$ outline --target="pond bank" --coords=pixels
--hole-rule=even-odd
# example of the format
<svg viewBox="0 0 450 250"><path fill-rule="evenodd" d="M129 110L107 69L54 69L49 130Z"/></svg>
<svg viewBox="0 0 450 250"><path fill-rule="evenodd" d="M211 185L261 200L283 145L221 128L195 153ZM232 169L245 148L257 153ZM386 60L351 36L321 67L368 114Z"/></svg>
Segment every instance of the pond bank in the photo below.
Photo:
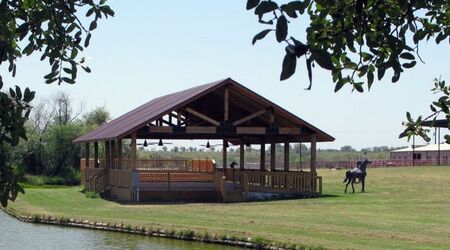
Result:
<svg viewBox="0 0 450 250"><path fill-rule="evenodd" d="M245 241L232 238L218 238L214 235L205 234L203 235L197 235L191 230L182 231L178 232L174 231L168 231L161 229L151 229L143 227L132 227L128 225L121 224L113 224L102 222L98 222L86 220L79 220L68 218L59 218L48 216L38 215L30 216L22 215L7 208L2 208L3 211L9 215L23 222L43 224L70 227L117 232L129 234L140 235L163 238L190 241L195 241L205 243L243 248L245 248L279 250L290 249L307 249L303 247L299 248L295 246L291 248L280 247L261 238L253 239L249 238Z"/></svg>
<svg viewBox="0 0 450 250"><path fill-rule="evenodd" d="M237 250L242 249L240 248L221 245L217 245L191 241L175 240L158 237L148 237L140 235L122 233L99 230L87 230L82 228L72 227L66 227L36 223L29 223L20 221L16 218L12 217L0 210L0 249L42 250L53 249L76 250L82 249L101 250L119 250L128 249L143 250L147 249L164 250Z"/></svg>

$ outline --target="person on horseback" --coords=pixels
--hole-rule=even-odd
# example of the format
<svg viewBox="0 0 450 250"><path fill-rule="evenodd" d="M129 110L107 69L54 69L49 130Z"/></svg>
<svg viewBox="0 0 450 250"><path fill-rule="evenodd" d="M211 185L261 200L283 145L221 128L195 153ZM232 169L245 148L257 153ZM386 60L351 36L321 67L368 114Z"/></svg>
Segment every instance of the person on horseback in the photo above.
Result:
<svg viewBox="0 0 450 250"><path fill-rule="evenodd" d="M356 167L351 169L351 171L352 173L361 174L362 172L360 168L360 167L362 163L362 161L357 161L357 163Z"/></svg>

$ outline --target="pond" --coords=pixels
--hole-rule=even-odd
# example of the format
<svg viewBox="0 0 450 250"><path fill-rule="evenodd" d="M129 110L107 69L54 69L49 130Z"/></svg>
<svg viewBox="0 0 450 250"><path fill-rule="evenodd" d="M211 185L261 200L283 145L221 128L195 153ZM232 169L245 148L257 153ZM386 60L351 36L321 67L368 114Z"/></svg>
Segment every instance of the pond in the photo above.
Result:
<svg viewBox="0 0 450 250"><path fill-rule="evenodd" d="M22 222L12 217L0 210L0 249L31 249L35 250L44 249L62 249L67 250L74 249L78 250L83 249L137 249L182 250L203 249L207 249L231 250L240 248L197 242L186 241L136 235L105 231L47 225Z"/></svg>

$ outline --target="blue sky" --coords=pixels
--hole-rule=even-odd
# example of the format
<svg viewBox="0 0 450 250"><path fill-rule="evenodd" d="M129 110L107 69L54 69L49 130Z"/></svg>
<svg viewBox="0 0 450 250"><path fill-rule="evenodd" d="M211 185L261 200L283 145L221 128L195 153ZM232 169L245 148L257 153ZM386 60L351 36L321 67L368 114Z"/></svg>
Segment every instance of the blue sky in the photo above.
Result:
<svg viewBox="0 0 450 250"><path fill-rule="evenodd" d="M6 83L32 87L40 97L50 96L59 91L67 91L77 103L83 102L87 112L97 106L105 106L116 117L158 96L224 78L230 77L285 108L335 137L336 142L319 144L319 148L338 148L344 145L351 145L356 148L385 145L394 146L407 145L406 140L397 138L402 129L401 123L405 118L405 112L410 110L413 115L429 114L429 105L434 97L430 91L433 78L440 76L450 82L448 61L450 50L446 41L437 46L432 42L422 44L421 55L425 62L404 73L398 83L391 83L389 74L380 82L376 82L369 93L351 93L349 86L338 93L333 93L334 85L328 72L315 67L313 77L314 83L311 91L304 91L308 84L303 59L299 63L296 76L280 83L279 78L285 45L276 43L273 33L252 47L251 42L254 35L266 27L258 22L252 12L245 10L245 1L138 1L134 2L113 0L109 3L116 13L116 17L101 22L93 35L90 47L83 52L83 56L91 58L88 63L92 70L92 74L80 73L75 85L45 85L43 77L49 69L48 64L40 61L37 56L20 59L16 78L4 77ZM302 23L292 26L291 34L301 39L305 28Z"/></svg>

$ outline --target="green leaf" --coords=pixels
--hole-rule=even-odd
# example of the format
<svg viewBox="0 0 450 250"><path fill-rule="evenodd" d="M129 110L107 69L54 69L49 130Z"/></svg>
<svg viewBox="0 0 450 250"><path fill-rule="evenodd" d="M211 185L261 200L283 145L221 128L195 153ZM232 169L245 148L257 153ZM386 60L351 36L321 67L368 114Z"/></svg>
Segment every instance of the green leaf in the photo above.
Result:
<svg viewBox="0 0 450 250"><path fill-rule="evenodd" d="M15 99L16 95L13 89L11 88L9 89L10 95L13 99L14 97Z"/></svg>
<svg viewBox="0 0 450 250"><path fill-rule="evenodd" d="M353 83L354 89L355 89L359 92L361 93L364 92L362 85L363 84L359 84L355 83L354 85Z"/></svg>
<svg viewBox="0 0 450 250"><path fill-rule="evenodd" d="M47 79L45 82L46 84L50 84L58 80L58 78L49 78L51 79Z"/></svg>
<svg viewBox="0 0 450 250"><path fill-rule="evenodd" d="M335 86L334 92L338 92L345 84L346 82L342 79L338 80L338 81Z"/></svg>
<svg viewBox="0 0 450 250"><path fill-rule="evenodd" d="M50 79L54 77L59 74L59 71L53 71L43 77L46 79Z"/></svg>
<svg viewBox="0 0 450 250"><path fill-rule="evenodd" d="M114 17L115 13L110 7L111 6L105 5L103 6L101 6L100 9L105 15L107 17L109 16L107 15Z"/></svg>
<svg viewBox="0 0 450 250"><path fill-rule="evenodd" d="M287 36L288 32L288 26L286 17L283 15L281 15L278 19L276 26L276 38L278 42L281 42L285 40Z"/></svg>
<svg viewBox="0 0 450 250"><path fill-rule="evenodd" d="M75 48L73 48L71 52L71 57L70 55L71 59L75 59L78 53L78 50Z"/></svg>
<svg viewBox="0 0 450 250"><path fill-rule="evenodd" d="M367 73L368 87L369 91L374 81L374 76L373 72L369 70Z"/></svg>
<svg viewBox="0 0 450 250"><path fill-rule="evenodd" d="M444 137L446 141L447 144L450 144L450 135L445 135Z"/></svg>
<svg viewBox="0 0 450 250"><path fill-rule="evenodd" d="M311 90L312 86L312 58L306 58L306 62L308 74L309 82L309 86L304 90Z"/></svg>
<svg viewBox="0 0 450 250"><path fill-rule="evenodd" d="M93 6L92 8L91 8L87 11L86 16L88 17L92 15L95 9Z"/></svg>
<svg viewBox="0 0 450 250"><path fill-rule="evenodd" d="M85 66L81 66L85 72L90 73L91 71L91 69L89 67Z"/></svg>
<svg viewBox="0 0 450 250"><path fill-rule="evenodd" d="M247 0L246 9L249 10L255 8L260 2L260 0Z"/></svg>
<svg viewBox="0 0 450 250"><path fill-rule="evenodd" d="M400 57L400 58L408 60L414 60L415 58L416 57L412 54L408 52L405 52L401 54Z"/></svg>
<svg viewBox="0 0 450 250"><path fill-rule="evenodd" d="M405 68L411 68L415 66L416 65L416 61L412 61L409 63L405 63L401 65Z"/></svg>
<svg viewBox="0 0 450 250"><path fill-rule="evenodd" d="M87 35L84 43L84 47L88 47L90 42L91 37L91 33L87 33L89 34Z"/></svg>
<svg viewBox="0 0 450 250"><path fill-rule="evenodd" d="M24 92L24 96L23 101L29 103L27 102L31 102L34 99L35 93L34 91L29 91L31 90L27 87Z"/></svg>
<svg viewBox="0 0 450 250"><path fill-rule="evenodd" d="M34 50L34 43L32 42L30 42L24 49L22 52L22 53L27 55L28 56L32 54Z"/></svg>
<svg viewBox="0 0 450 250"><path fill-rule="evenodd" d="M322 68L329 70L333 70L334 67L332 61L331 55L325 50L310 48L310 51L313 58Z"/></svg>
<svg viewBox="0 0 450 250"><path fill-rule="evenodd" d="M385 71L385 67L381 65L378 67L378 80L380 80L384 77Z"/></svg>
<svg viewBox="0 0 450 250"><path fill-rule="evenodd" d="M21 100L22 98L22 92L19 86L16 85L15 88L16 96L18 100Z"/></svg>
<svg viewBox="0 0 450 250"><path fill-rule="evenodd" d="M97 25L97 23L94 19L94 21L92 21L89 27L89 31L91 31L95 29L96 29Z"/></svg>
<svg viewBox="0 0 450 250"><path fill-rule="evenodd" d="M437 112L436 108L432 105L430 105L430 108L432 112Z"/></svg>
<svg viewBox="0 0 450 250"><path fill-rule="evenodd" d="M61 78L62 80L63 81L70 84L74 84L76 82L74 80L67 77L63 77Z"/></svg>
<svg viewBox="0 0 450 250"><path fill-rule="evenodd" d="M254 36L254 37L252 41L252 45L253 45L259 40L263 39L266 35L272 31L274 30L271 29L267 29L262 31L261 32Z"/></svg>
<svg viewBox="0 0 450 250"><path fill-rule="evenodd" d="M408 122L413 122L411 115L408 111L406 114Z"/></svg>
<svg viewBox="0 0 450 250"><path fill-rule="evenodd" d="M297 58L294 55L287 53L286 54L283 61L282 70L280 77L281 82L282 81L289 78L295 73L296 67L296 62Z"/></svg>
<svg viewBox="0 0 450 250"><path fill-rule="evenodd" d="M257 6L254 13L257 15L261 16L264 15L264 14L275 10L278 9L278 4L274 2L263 1Z"/></svg>
<svg viewBox="0 0 450 250"><path fill-rule="evenodd" d="M63 71L69 74L73 73L71 72L73 71L69 68L63 68Z"/></svg>

